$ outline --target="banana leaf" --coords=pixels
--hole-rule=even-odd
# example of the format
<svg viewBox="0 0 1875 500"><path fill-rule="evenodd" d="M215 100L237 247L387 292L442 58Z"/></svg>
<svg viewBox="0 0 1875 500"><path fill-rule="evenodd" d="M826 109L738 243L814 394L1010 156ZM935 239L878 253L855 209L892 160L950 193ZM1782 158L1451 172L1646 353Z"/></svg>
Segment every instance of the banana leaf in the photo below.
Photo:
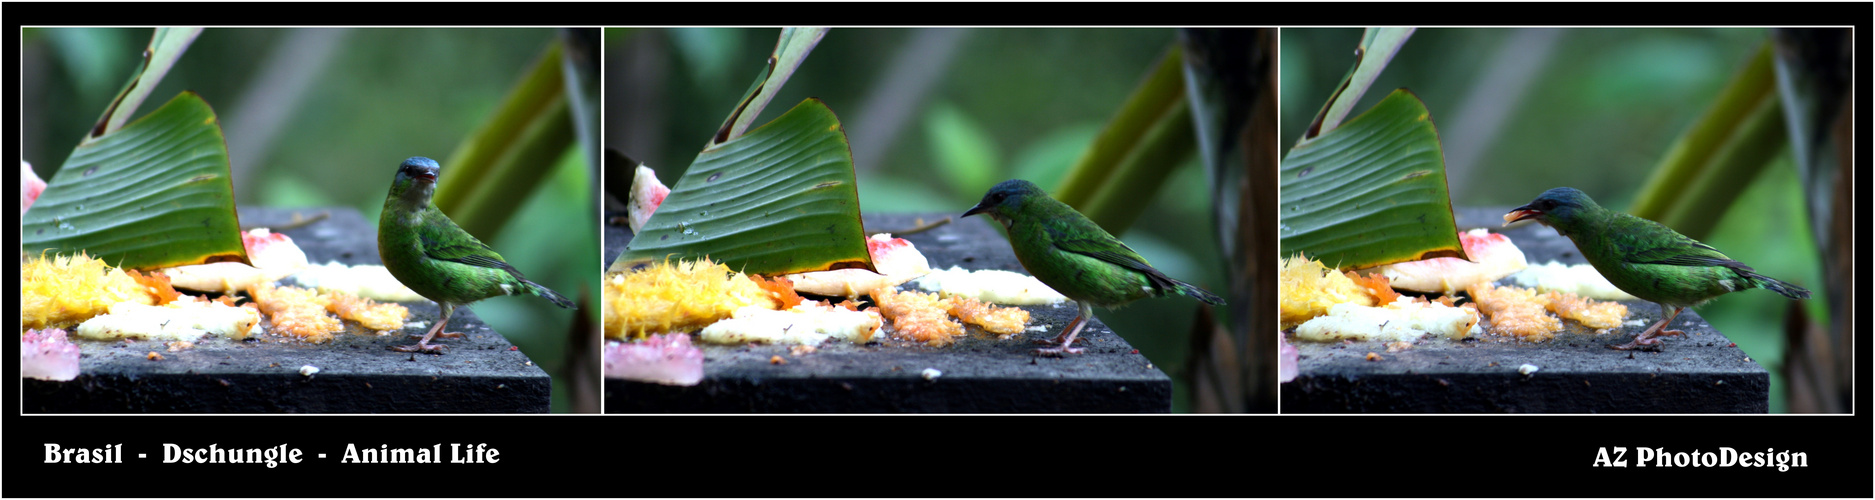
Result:
<svg viewBox="0 0 1875 500"><path fill-rule="evenodd" d="M1409 91L1402 89L1393 92L1367 112L1290 150L1280 166L1280 243L1282 255L1303 254L1338 268L1358 268L1438 257L1466 257L1457 236L1445 179L1443 155L1438 135L1425 104Z"/></svg>
<svg viewBox="0 0 1875 500"><path fill-rule="evenodd" d="M47 189L21 220L22 250L30 254L46 250L62 253L85 252L119 267L144 269L222 261L248 262L238 228L228 157L218 119L207 103L194 93L184 92L158 109L120 129L80 144L48 183Z"/></svg>
<svg viewBox="0 0 1875 500"><path fill-rule="evenodd" d="M851 154L843 128L835 114L818 99L807 99L770 123L701 152L643 228L608 270L623 271L656 261L708 257L741 272L769 275L848 268L874 269L865 244Z"/></svg>
<svg viewBox="0 0 1875 500"><path fill-rule="evenodd" d="M1340 83L1301 139L1305 142L1334 129L1352 109L1391 59L1411 36L1416 28L1369 28L1364 32L1362 44L1356 50L1356 63Z"/></svg>
<svg viewBox="0 0 1875 500"><path fill-rule="evenodd" d="M714 146L742 135L779 91L798 67L829 30L828 28L790 28L782 28L776 47L768 59L764 69L708 144Z"/></svg>
<svg viewBox="0 0 1875 500"><path fill-rule="evenodd" d="M203 30L199 27L189 28L155 28L149 44L144 52L141 66L107 108L87 137L88 141L122 128L140 105Z"/></svg>

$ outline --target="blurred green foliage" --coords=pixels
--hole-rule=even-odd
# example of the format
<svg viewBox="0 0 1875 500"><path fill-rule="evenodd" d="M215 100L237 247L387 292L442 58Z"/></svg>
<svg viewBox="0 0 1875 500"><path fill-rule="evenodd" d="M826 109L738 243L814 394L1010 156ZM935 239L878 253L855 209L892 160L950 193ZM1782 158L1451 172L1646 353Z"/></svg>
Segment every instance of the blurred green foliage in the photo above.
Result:
<svg viewBox="0 0 1875 500"><path fill-rule="evenodd" d="M1375 83L1375 90L1409 87L1427 103L1452 161L1454 148L1478 151L1470 165L1448 165L1451 181L1454 206L1517 206L1549 188L1568 185L1585 191L1606 206L1625 209L1674 140L1707 110L1724 85L1768 38L1765 29L1564 29L1549 33L1530 33L1535 29L1419 29ZM1764 273L1814 289L1821 289L1820 265L1803 210L1795 169L1786 151L1729 206L1711 207L1726 212L1713 234L1702 240ZM1285 146L1292 144L1349 65L1362 29L1282 29L1281 34L1281 136ZM1785 409L1780 368L1784 344L1781 319L1791 302L1772 293L1750 291L1723 296L1696 311L1772 372L1772 412ZM1467 104L1505 98L1507 119L1467 123L1487 114ZM1520 62L1533 65L1527 88L1516 88L1517 79L1491 73ZM1826 322L1822 301L1808 300L1799 305L1815 319ZM1362 101L1375 101L1386 92L1370 92Z"/></svg>
<svg viewBox="0 0 1875 500"><path fill-rule="evenodd" d="M1054 187L1176 37L1171 29L967 29L935 36L927 30L863 29L831 30L774 101L792 104L810 96L820 98L841 117L855 154L861 208L868 212L933 212L957 216L975 204L993 183L1023 177L1047 188ZM606 35L607 146L650 165L667 184L674 182L745 90L755 66L773 49L778 29L608 29ZM1157 197L1137 200L1148 207L1122 239L1164 272L1215 292L1225 285L1203 172L1196 157L1180 163ZM1096 314L1176 380L1175 410L1185 408L1183 372L1196 301L1164 299L1140 301L1118 310L1096 310ZM885 86L895 68L927 69L936 63L935 80L921 93L915 85ZM787 106L770 106L755 123L770 121ZM946 39L956 43L951 57L929 56L942 51ZM899 57L917 57L916 64L894 65ZM882 110L896 105L910 110L896 115ZM870 132L897 129L889 136ZM960 223L988 224L971 218Z"/></svg>
<svg viewBox="0 0 1875 500"><path fill-rule="evenodd" d="M372 29L210 29L199 37L152 95L169 97L183 90L195 90L214 107L224 127L234 165L237 204L281 207L350 206L375 224L393 172L401 160L415 155L443 159L491 113L557 33L551 29ZM49 178L137 64L137 55L149 38L149 29L27 28L22 36L23 156L42 177ZM596 208L585 158L570 147L546 182L530 193L513 193L529 198L500 235L477 235L534 280L576 299L598 293L598 248ZM554 411L567 410L561 369L572 315L542 300L494 299L471 306L475 313L530 355L555 378ZM271 138L256 138L271 128Z"/></svg>

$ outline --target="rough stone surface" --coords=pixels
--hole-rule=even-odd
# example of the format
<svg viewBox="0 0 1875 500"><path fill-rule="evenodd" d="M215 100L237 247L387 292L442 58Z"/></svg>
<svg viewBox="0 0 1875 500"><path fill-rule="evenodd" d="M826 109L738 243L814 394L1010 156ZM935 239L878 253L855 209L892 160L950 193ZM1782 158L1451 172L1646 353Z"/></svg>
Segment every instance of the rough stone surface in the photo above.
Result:
<svg viewBox="0 0 1875 500"><path fill-rule="evenodd" d="M450 349L443 355L394 352L386 347L416 343L408 334L421 335L441 314L434 302L405 303L418 326L381 336L348 323L350 330L323 344L310 344L265 334L257 340L237 341L215 336L205 337L192 348L169 353L161 341L77 341L82 351L80 378L67 382L24 380L23 411L31 413L103 413L126 412L179 413L535 413L548 411L551 377L466 308L457 308L448 330L467 334L465 338L439 340ZM279 227L300 217L329 213L325 220L285 231L314 263L378 264L375 230L354 208L310 209L241 208L240 215L244 227ZM311 377L300 374L305 365L319 368ZM159 361L146 357L152 350L164 357Z"/></svg>
<svg viewBox="0 0 1875 500"><path fill-rule="evenodd" d="M1045 331L1030 331L1003 339L973 329L968 337L950 346L934 348L885 338L862 346L835 340L806 355L792 356L786 346L724 346L699 344L705 355L705 379L698 386L678 387L607 378L605 396L607 413L884 413L913 412L990 413L1122 413L1171 411L1172 380L1096 318L1074 344L1087 352L1060 358L1035 357L1028 352L1041 346L1030 341L1051 339L1078 312L1070 301L1058 305L1025 307L1031 314L1030 327L1045 326ZM904 237L926 256L934 269L962 268L1023 271L1003 237L985 219L974 216ZM903 230L944 218L945 214L890 214L864 216L867 231ZM616 258L630 238L627 227L607 225L605 233L607 263ZM942 373L932 381L923 376L927 367ZM778 355L786 364L771 362Z"/></svg>
<svg viewBox="0 0 1875 500"><path fill-rule="evenodd" d="M1643 320L1640 326L1623 326L1602 334L1565 319L1565 331L1547 342L1531 343L1503 340L1487 335L1485 340L1460 342L1439 338L1421 338L1410 350L1388 353L1383 342L1323 343L1298 342L1300 376L1281 387L1282 413L1406 412L1433 413L1762 413L1768 411L1769 373L1689 308L1670 327L1687 332L1685 336L1667 337L1661 352L1617 351L1606 346L1625 343L1662 316L1657 305L1643 301L1626 301L1630 320ZM1570 241L1549 228L1532 223L1501 229L1501 216L1512 207L1460 209L1457 219L1460 231L1482 226L1507 235L1525 254L1532 265L1555 260L1569 265L1586 262ZM1526 363L1539 368L1527 376L1518 370ZM1381 356L1379 361L1367 361L1369 351Z"/></svg>

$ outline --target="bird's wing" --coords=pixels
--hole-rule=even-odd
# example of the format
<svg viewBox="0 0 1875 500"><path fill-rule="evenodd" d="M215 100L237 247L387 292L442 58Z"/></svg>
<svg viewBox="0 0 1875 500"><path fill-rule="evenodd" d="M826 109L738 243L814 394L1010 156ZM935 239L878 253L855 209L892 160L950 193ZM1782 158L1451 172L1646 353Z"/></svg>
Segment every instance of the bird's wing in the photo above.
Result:
<svg viewBox="0 0 1875 500"><path fill-rule="evenodd" d="M433 212L424 218L424 226L419 229L418 236L425 255L431 258L474 266L504 270L518 278L526 279L516 269L504 261L500 255L469 233L462 229L433 206L428 209Z"/></svg>
<svg viewBox="0 0 1875 500"><path fill-rule="evenodd" d="M1143 273L1157 286L1164 289L1176 289L1175 281L1149 265L1143 257L1119 240L1105 234L1092 238L1084 237L1080 238L1064 239L1058 233L1053 243L1060 250L1086 256Z"/></svg>
<svg viewBox="0 0 1875 500"><path fill-rule="evenodd" d="M1731 259L1713 247L1680 234L1660 224L1643 219L1633 218L1638 223L1628 224L1628 229L1618 231L1614 237L1616 245L1621 245L1623 260L1635 264L1653 264L1696 267L1715 266L1746 270L1751 270L1748 266Z"/></svg>

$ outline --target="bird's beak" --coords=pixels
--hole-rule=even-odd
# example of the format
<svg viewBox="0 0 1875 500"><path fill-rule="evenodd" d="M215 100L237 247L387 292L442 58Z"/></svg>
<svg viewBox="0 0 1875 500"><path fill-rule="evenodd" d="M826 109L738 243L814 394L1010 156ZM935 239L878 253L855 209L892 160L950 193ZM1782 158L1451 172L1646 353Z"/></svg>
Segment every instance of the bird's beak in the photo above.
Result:
<svg viewBox="0 0 1875 500"><path fill-rule="evenodd" d="M970 209L964 213L961 217L967 217L978 214L985 213L989 212L990 209L980 204Z"/></svg>
<svg viewBox="0 0 1875 500"><path fill-rule="evenodd" d="M1507 226L1512 223L1524 220L1533 219L1543 214L1543 212L1537 210L1531 209L1527 205L1512 210L1504 215L1504 225Z"/></svg>
<svg viewBox="0 0 1875 500"><path fill-rule="evenodd" d="M436 172L428 170L424 170L415 176L415 177L426 182L435 182L437 177Z"/></svg>

